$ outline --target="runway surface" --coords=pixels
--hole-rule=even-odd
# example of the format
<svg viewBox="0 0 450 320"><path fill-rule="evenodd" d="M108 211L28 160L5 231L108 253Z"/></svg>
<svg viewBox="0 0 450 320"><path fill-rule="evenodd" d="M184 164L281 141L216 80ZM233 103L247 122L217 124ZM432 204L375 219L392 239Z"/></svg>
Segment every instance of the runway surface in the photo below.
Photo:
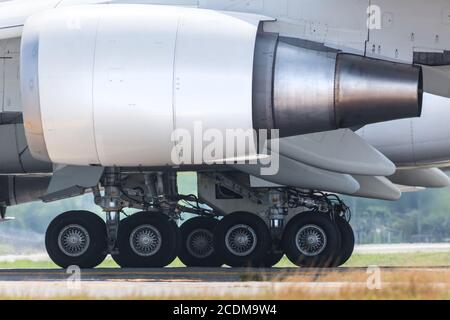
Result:
<svg viewBox="0 0 450 320"><path fill-rule="evenodd" d="M233 282L254 280L261 281L279 281L294 276L310 277L312 280L332 274L339 275L343 275L353 273L362 273L367 272L368 268L358 267L347 268L343 267L339 268L324 269L308 268L282 268L260 269L236 268L186 268L181 268L130 269L115 269L111 268L99 269L80 270L79 277L81 281L120 281L125 282L129 281L162 282L178 282L182 281L197 282ZM0 282L17 281L27 282L44 281L66 281L70 276L74 274L74 270L56 269L0 269ZM450 269L441 267L413 267L407 268L385 267L380 269L386 272L419 271L424 272L434 272Z"/></svg>
<svg viewBox="0 0 450 320"><path fill-rule="evenodd" d="M351 268L317 269L280 268L264 269L216 268L168 268L146 269L106 269L98 269L80 270L80 281L120 281L125 282L129 281L162 282L178 282L182 281L197 282L234 282L251 280L251 279L264 281L275 281L299 274L313 278L334 273L343 274L358 271L365 272L368 268ZM0 270L0 282L17 281L27 282L44 281L64 281L74 274L73 270L45 269L23 269L7 270ZM395 268L385 268L385 270L395 270ZM431 271L441 268L428 268ZM420 270L424 268L413 268Z"/></svg>
<svg viewBox="0 0 450 320"><path fill-rule="evenodd" d="M80 274L64 270L0 270L0 298L24 298L39 299L78 298L107 299L157 299L250 298L284 298L290 292L298 298L311 295L341 293L350 290L366 290L368 286L368 279L374 273L366 268L311 269L286 268L264 269L237 269L225 268L207 269L185 268L166 268L164 269L107 269L81 270ZM435 282L426 284L450 293L450 285L448 281L449 268L384 268L379 270L380 276L385 276L387 281L391 282L390 277L394 274L417 273L435 276L440 273L445 276L441 277Z"/></svg>
<svg viewBox="0 0 450 320"><path fill-rule="evenodd" d="M450 243L420 243L412 244L406 243L408 244L379 244L359 245L355 246L354 254L375 254L398 253L429 253L450 252ZM14 254L0 255L0 262L13 262L19 260L42 261L49 261L48 253L42 252L41 253L27 254Z"/></svg>

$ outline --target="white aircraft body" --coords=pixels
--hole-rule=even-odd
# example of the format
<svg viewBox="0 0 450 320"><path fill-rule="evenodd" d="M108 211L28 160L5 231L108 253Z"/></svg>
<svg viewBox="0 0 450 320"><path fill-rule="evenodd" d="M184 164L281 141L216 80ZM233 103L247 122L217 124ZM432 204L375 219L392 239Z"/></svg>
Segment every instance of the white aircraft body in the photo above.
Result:
<svg viewBox="0 0 450 320"><path fill-rule="evenodd" d="M450 0L387 0L130 0L126 1L50 0L13 0L0 3L0 201L3 219L9 206L32 201L55 201L91 192L106 215L106 222L94 213L74 209L55 218L46 232L46 248L53 261L63 268L74 264L87 269L99 265L109 253L121 267L164 267L178 256L188 266L274 266L284 254L298 266L329 267L343 265L353 253L354 237L349 222L349 209L336 194L396 201L403 191L448 187L450 180L442 170L450 164L450 54ZM198 196L178 194L177 172L195 171L198 179ZM143 210L121 220L121 212L125 207ZM177 223L186 211L197 216L178 227Z"/></svg>

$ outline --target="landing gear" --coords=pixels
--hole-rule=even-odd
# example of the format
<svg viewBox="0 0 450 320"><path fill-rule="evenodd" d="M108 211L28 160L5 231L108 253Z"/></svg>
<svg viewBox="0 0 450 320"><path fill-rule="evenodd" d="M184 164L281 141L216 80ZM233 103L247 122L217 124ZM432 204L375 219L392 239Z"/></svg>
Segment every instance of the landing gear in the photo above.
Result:
<svg viewBox="0 0 450 320"><path fill-rule="evenodd" d="M213 236L215 228L218 222L216 218L196 217L184 222L180 228L182 239L182 247L179 256L180 260L188 267L220 267L223 263L222 259L217 254L214 249L213 242Z"/></svg>
<svg viewBox="0 0 450 320"><path fill-rule="evenodd" d="M327 215L315 213L304 213L293 218L288 224L283 236L283 246L287 256L291 262L299 266L306 267L330 267L335 265L336 254L341 246L341 238L339 230Z"/></svg>
<svg viewBox="0 0 450 320"><path fill-rule="evenodd" d="M92 268L100 264L108 253L123 268L152 268L168 266L177 256L187 267L219 267L224 264L233 267L270 268L277 264L285 254L291 262L302 267L336 267L345 263L352 254L355 241L349 222L350 210L336 195L305 191L300 189L268 186L255 188L245 185L245 177L224 173L206 173L198 175L199 196L178 194L175 172L123 172L118 168L105 168L103 175L97 186L91 188L95 202L105 212L106 222L93 213L82 211L73 211L62 214L51 223L46 235L46 245L49 255L56 264L65 268L71 265L77 265L83 268ZM198 216L187 221L179 229L175 221L180 221L184 212ZM125 208L142 210L121 220Z"/></svg>
<svg viewBox="0 0 450 320"><path fill-rule="evenodd" d="M107 242L105 222L98 216L92 212L82 211L70 211L62 214L55 218L50 224L47 230L45 238L45 243L47 251L51 259L60 267L65 268L74 265L84 268L93 268L100 264L105 258L107 254L106 251Z"/></svg>
<svg viewBox="0 0 450 320"><path fill-rule="evenodd" d="M170 264L177 256L180 245L181 238L179 230L175 222L171 221L168 216L160 213L141 212L133 215L121 221L119 226L117 242L118 250L118 254L114 254L113 258L121 267L130 268L147 268L164 267Z"/></svg>
<svg viewBox="0 0 450 320"><path fill-rule="evenodd" d="M214 233L214 247L218 255L222 257L227 265L234 267L249 267L260 266L270 249L272 240L269 229L264 221L259 216L249 213L242 212L238 213L233 213L224 217L217 226Z"/></svg>

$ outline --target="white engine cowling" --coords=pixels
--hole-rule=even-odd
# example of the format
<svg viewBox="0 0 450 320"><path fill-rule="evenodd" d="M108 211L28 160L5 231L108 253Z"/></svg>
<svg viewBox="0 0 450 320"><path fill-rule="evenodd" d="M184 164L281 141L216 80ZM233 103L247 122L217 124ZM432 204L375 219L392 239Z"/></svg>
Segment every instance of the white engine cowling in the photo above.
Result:
<svg viewBox="0 0 450 320"><path fill-rule="evenodd" d="M146 165L172 165L171 152L174 146L170 139L175 128L193 131L196 120L201 122L203 129L252 129L252 75L254 50L258 26L263 17L245 14L233 15L213 11L165 6L109 5L105 6L87 6L53 10L32 17L27 21L22 40L22 81L24 100L24 120L30 147L35 157L57 163L80 165L96 164L133 166Z"/></svg>
<svg viewBox="0 0 450 320"><path fill-rule="evenodd" d="M21 52L21 79L24 121L27 139L32 155L40 160L73 165L134 166L156 166L177 165L187 158L172 135L178 129L188 133L194 145L188 152L193 164L200 164L196 158L215 136L203 137L210 128L228 139L214 160L226 158L247 158L256 155L256 138L252 129L279 129L282 136L291 136L402 118L420 116L422 89L421 68L336 52L321 45L294 41L264 32L261 22L270 19L258 15L169 6L145 5L91 5L49 10L29 18L24 27ZM243 148L229 142L227 135L232 129L240 141L248 142Z"/></svg>

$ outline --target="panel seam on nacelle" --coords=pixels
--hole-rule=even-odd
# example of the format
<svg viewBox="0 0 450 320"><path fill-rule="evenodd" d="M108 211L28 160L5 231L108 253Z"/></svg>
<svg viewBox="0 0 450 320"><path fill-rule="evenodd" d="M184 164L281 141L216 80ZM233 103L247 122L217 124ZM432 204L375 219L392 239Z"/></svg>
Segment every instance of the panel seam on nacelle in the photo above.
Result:
<svg viewBox="0 0 450 320"><path fill-rule="evenodd" d="M16 124L14 124L14 127L15 143L18 156L18 160L23 173L27 173L27 171L26 171L21 158L23 154L28 147L27 145L24 150L20 151L19 146L19 138L17 134L17 129L18 129Z"/></svg>
<svg viewBox="0 0 450 320"><path fill-rule="evenodd" d="M177 68L178 46L178 38L182 21L184 14L181 14L177 20L177 27L175 35L174 50L173 60L172 77L172 113L173 129L175 133L177 129L177 120L176 122L177 114L176 109L177 95ZM177 141L173 138L172 141L174 150L177 150ZM177 154L177 158L179 158L178 153Z"/></svg>
<svg viewBox="0 0 450 320"><path fill-rule="evenodd" d="M2 86L1 91L2 89L2 95L1 108L2 112L4 111L5 101L5 80L6 82L5 73L6 73L5 66L5 59L0 59L0 62L3 66L4 67L0 69L3 71L1 75L0 75L2 79L2 83L1 81Z"/></svg>
<svg viewBox="0 0 450 320"><path fill-rule="evenodd" d="M367 31L367 36L364 47L364 56L367 56L367 48L370 42L370 35L371 31L369 27L369 26L368 22L366 27ZM372 0L368 0L368 8L371 8L372 4ZM369 16L368 19L370 18ZM369 14L371 14L370 12Z"/></svg>
<svg viewBox="0 0 450 320"><path fill-rule="evenodd" d="M98 152L97 139L96 135L95 120L95 101L94 96L95 90L94 92L95 86L95 69L96 59L97 43L99 28L101 20L101 14L97 19L96 31L94 39L93 61L92 68L92 75L91 96L91 103L92 125L94 146L97 159L97 164L100 164L100 156Z"/></svg>

